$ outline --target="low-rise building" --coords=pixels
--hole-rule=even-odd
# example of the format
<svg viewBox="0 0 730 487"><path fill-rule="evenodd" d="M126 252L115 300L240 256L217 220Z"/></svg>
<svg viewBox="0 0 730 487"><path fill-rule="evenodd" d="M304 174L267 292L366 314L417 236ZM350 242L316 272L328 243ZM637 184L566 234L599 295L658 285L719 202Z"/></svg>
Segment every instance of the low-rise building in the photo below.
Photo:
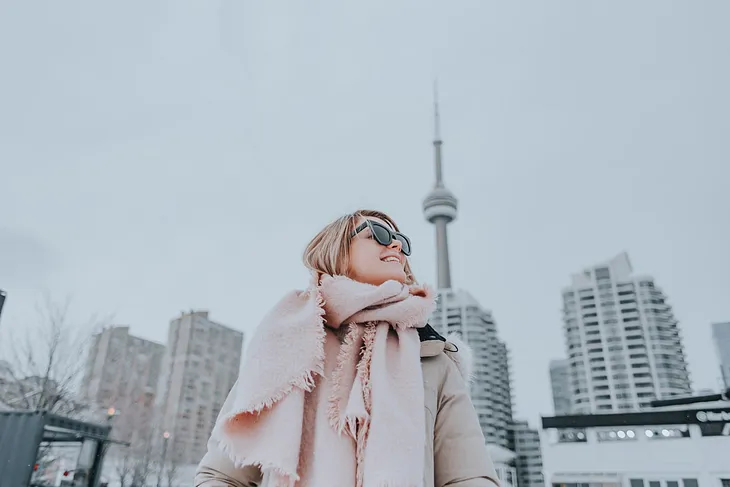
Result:
<svg viewBox="0 0 730 487"><path fill-rule="evenodd" d="M730 402L727 393L654 402L652 408L634 412L543 417L541 437L545 483L554 487L730 487Z"/></svg>

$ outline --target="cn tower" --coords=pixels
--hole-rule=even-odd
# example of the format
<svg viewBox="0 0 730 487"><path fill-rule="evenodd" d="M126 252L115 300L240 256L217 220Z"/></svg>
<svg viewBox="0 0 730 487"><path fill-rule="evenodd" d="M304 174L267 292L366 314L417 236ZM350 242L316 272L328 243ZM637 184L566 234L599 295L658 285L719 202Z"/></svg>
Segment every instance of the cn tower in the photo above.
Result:
<svg viewBox="0 0 730 487"><path fill-rule="evenodd" d="M451 280L447 232L447 224L453 221L457 215L457 198L445 186L443 180L442 155L442 142L440 134L440 121L437 86L434 82L434 138L433 143L436 181L433 189L426 197L423 202L423 209L426 220L434 225L436 230L437 270L437 289L451 289Z"/></svg>

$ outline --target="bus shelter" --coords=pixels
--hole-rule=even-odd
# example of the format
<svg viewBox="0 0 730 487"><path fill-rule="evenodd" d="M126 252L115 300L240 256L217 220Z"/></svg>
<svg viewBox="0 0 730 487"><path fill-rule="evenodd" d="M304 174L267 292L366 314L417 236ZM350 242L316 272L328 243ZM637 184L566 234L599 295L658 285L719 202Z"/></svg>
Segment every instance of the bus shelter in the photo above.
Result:
<svg viewBox="0 0 730 487"><path fill-rule="evenodd" d="M0 411L0 485L6 487L98 487L103 461L108 445L113 442L110 437L111 425L96 424L72 419L43 411ZM39 458L44 450L55 445L70 445L77 444L79 448L75 466L66 470L52 479L47 478L39 479L38 471L43 460Z"/></svg>

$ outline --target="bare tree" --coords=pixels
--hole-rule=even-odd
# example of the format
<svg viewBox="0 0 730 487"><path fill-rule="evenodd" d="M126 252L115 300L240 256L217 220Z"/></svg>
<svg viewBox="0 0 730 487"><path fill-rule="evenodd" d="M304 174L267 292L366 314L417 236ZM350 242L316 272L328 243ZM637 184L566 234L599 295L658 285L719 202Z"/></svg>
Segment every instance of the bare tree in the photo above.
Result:
<svg viewBox="0 0 730 487"><path fill-rule="evenodd" d="M180 460L180 456L178 453L178 448L176 443L173 443L172 447L172 451L169 458L166 462L165 471L167 482L167 487L175 487L175 483L177 479L178 471L181 464Z"/></svg>
<svg viewBox="0 0 730 487"><path fill-rule="evenodd" d="M152 441L148 441L143 445L139 445L142 447L133 454L134 461L133 478L133 485L145 486L149 477L153 474L155 462L154 461L154 450Z"/></svg>
<svg viewBox="0 0 730 487"><path fill-rule="evenodd" d="M114 418L112 425L112 438L128 444L128 446L121 445L110 452L121 487L125 487L127 478L131 479L132 485L145 485L148 478L155 469L156 454L154 441L156 428L153 421L154 417L154 395L144 390L135 389L127 391L121 391L112 401L120 407Z"/></svg>
<svg viewBox="0 0 730 487"><path fill-rule="evenodd" d="M177 482L180 468L183 464L181 460L182 446L179 442L175 442L175 438L171 438L169 441L167 453L165 460L164 470L167 483L167 487L175 487Z"/></svg>
<svg viewBox="0 0 730 487"><path fill-rule="evenodd" d="M133 461L129 456L124 454L124 452L119 452L122 454L113 455L115 458L114 469L117 475L119 481L120 487L127 487L127 479L131 479L134 467ZM121 448L116 448L113 450L118 450Z"/></svg>
<svg viewBox="0 0 730 487"><path fill-rule="evenodd" d="M12 346L5 376L0 384L0 400L7 408L25 410L43 410L69 416L77 416L85 410L86 406L79 396L79 387L84 369L86 354L93 331L100 323L99 319L93 318L82 324L73 322L69 316L69 300L60 305L46 296L43 304L37 307L37 320L22 327L22 337L11 337Z"/></svg>

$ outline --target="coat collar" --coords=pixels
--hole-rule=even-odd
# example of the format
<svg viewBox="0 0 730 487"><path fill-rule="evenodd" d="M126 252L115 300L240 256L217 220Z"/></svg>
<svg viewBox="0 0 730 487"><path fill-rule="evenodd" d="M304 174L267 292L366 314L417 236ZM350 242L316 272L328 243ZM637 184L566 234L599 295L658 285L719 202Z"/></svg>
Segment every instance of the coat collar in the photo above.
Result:
<svg viewBox="0 0 730 487"><path fill-rule="evenodd" d="M473 354L471 348L461 340L459 336L453 333L448 335L448 337L444 337L434 330L428 323L424 328L419 328L418 331L421 344L420 349L420 354L421 358L425 358L434 357L444 352L454 363L465 381L469 384L473 379Z"/></svg>

